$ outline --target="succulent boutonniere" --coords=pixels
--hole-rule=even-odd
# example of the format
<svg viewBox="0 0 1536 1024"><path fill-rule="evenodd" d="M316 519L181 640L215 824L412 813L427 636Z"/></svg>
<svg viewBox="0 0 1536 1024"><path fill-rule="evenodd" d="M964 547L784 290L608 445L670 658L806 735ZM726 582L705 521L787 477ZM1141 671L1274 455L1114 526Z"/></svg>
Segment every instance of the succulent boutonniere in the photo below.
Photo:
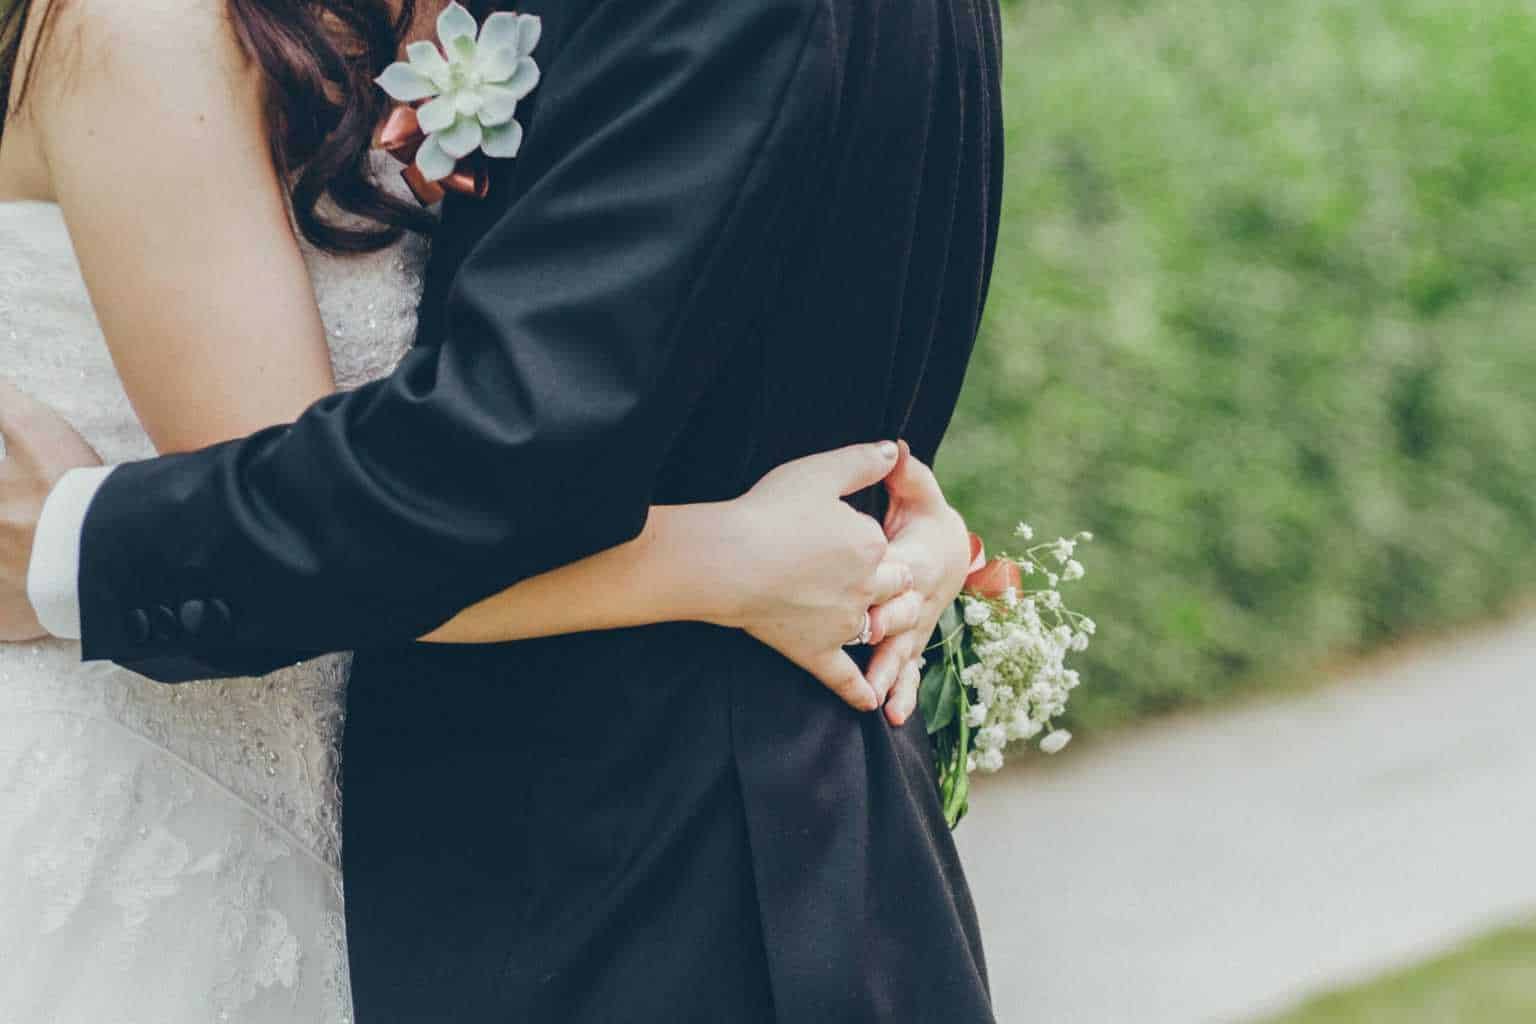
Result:
<svg viewBox="0 0 1536 1024"><path fill-rule="evenodd" d="M481 158L513 158L520 152L524 128L515 118L517 107L539 84L540 70L532 55L541 37L541 20L536 16L502 12L490 15L481 26L466 8L455 1L444 10L436 22L440 45L424 39L407 45L407 60L391 64L376 82L393 99L404 105L393 113L384 131L383 147L408 165L405 176L422 202L437 202L445 189L483 197L488 179Z"/></svg>

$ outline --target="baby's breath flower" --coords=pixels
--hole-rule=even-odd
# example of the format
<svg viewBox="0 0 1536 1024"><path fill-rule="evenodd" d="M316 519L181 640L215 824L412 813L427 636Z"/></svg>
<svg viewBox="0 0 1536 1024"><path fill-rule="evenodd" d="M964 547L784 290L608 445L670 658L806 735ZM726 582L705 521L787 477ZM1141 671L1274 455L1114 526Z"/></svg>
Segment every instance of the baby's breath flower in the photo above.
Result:
<svg viewBox="0 0 1536 1024"><path fill-rule="evenodd" d="M965 787L953 781L963 773L994 772L1002 768L1009 743L1030 742L1046 753L1057 753L1071 743L1071 733L1053 725L1066 712L1070 694L1081 683L1078 673L1064 664L1071 655L1087 648L1097 626L1065 606L1059 585L1085 577L1084 567L1074 557L1076 545L1092 539L1088 533L1078 533L1073 539L1063 538L1029 547L1022 556L1008 556L1024 576L1041 580L1041 584L1019 582L989 600L966 595L960 602L965 644L946 643L946 655L958 659L961 707L947 740L935 739L941 752L945 743L961 743L958 734L965 731L965 742L948 754L941 753L941 783L951 823L965 810ZM1035 532L1024 522L1015 531L1028 542Z"/></svg>
<svg viewBox="0 0 1536 1024"><path fill-rule="evenodd" d="M1007 742L1006 731L1000 726L988 726L979 730L975 738L975 746L979 751L1000 750Z"/></svg>
<svg viewBox="0 0 1536 1024"><path fill-rule="evenodd" d="M975 688L978 697L982 704L990 706L994 701L995 697L994 672L980 678Z"/></svg>
<svg viewBox="0 0 1536 1024"><path fill-rule="evenodd" d="M969 600L965 603L964 612L964 618L967 625L974 627L984 624L991 618L992 612L990 606L982 601Z"/></svg>
<svg viewBox="0 0 1536 1024"><path fill-rule="evenodd" d="M1044 726L1034 720L1024 708L1018 708L1010 716L1007 727L1008 736L1010 740L1028 740L1039 734Z"/></svg>
<svg viewBox="0 0 1536 1024"><path fill-rule="evenodd" d="M1034 532L1031 526L1027 522L1020 521L1015 528L1015 534L1021 539L1027 542L1034 538Z"/></svg>
<svg viewBox="0 0 1536 1024"><path fill-rule="evenodd" d="M1065 748L1072 740L1072 735L1069 731L1057 730L1048 734L1040 743L1040 750L1047 754L1056 754Z"/></svg>

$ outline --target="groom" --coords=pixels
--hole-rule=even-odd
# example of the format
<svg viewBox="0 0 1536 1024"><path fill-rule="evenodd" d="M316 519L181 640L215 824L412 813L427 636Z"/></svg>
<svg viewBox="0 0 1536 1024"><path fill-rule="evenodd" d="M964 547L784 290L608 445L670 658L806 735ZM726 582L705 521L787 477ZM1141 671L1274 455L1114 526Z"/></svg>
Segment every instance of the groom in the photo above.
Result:
<svg viewBox="0 0 1536 1024"><path fill-rule="evenodd" d="M727 499L782 461L852 442L900 435L930 461L949 421L976 333L990 269L1002 179L996 0L528 0L521 10L544 18L543 84L522 114L529 133L521 157L496 168L488 202L450 199L435 239L418 345L390 379L320 402L293 425L199 452L65 477L49 502L32 568L58 563L46 618L81 626L85 653L167 681L256 673L324 651L357 649L345 736L345 877L356 1004L360 1021L990 1020L975 919L934 799L922 724L899 730L845 711L780 657L731 632L682 624L477 650L415 648L408 641L505 585L633 538L652 504ZM648 778L640 797L669 804L677 836L635 836L622 800L637 772ZM562 831L565 810L611 802L601 830ZM532 920L560 922L539 949L518 942ZM914 874L940 882L889 894L880 883ZM6 579L22 574L28 552L9 552ZM553 837L529 857L517 838Z"/></svg>

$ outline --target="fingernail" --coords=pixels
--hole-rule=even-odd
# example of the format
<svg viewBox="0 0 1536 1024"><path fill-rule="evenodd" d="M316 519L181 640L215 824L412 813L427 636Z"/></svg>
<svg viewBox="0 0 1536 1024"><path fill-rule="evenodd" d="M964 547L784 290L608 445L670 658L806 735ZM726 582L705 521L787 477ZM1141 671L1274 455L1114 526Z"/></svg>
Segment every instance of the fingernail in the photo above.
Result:
<svg viewBox="0 0 1536 1024"><path fill-rule="evenodd" d="M877 692L870 686L866 683L867 697L861 709L866 712L872 712L878 710L881 706L881 702Z"/></svg>
<svg viewBox="0 0 1536 1024"><path fill-rule="evenodd" d="M887 441L880 443L879 448L880 453L883 458L888 461L893 461L899 456L900 452L898 445L894 442Z"/></svg>

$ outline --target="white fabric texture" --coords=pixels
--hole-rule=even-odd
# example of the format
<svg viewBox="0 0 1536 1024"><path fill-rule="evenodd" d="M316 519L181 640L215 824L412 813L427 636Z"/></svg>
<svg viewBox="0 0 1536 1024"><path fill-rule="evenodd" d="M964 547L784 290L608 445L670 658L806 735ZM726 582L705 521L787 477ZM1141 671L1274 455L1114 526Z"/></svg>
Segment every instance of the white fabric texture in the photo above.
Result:
<svg viewBox="0 0 1536 1024"><path fill-rule="evenodd" d="M333 1023L350 1021L339 869L338 746L348 659L339 655L283 670L264 679L162 686L107 664L82 664L77 643L53 640L0 647L0 1022L67 1024ZM110 464L153 455L112 367L60 211L49 203L0 203L0 366L20 387L63 412ZM327 329L338 382L347 388L388 373L413 339L427 245L409 237L387 251L357 258L305 253Z"/></svg>

